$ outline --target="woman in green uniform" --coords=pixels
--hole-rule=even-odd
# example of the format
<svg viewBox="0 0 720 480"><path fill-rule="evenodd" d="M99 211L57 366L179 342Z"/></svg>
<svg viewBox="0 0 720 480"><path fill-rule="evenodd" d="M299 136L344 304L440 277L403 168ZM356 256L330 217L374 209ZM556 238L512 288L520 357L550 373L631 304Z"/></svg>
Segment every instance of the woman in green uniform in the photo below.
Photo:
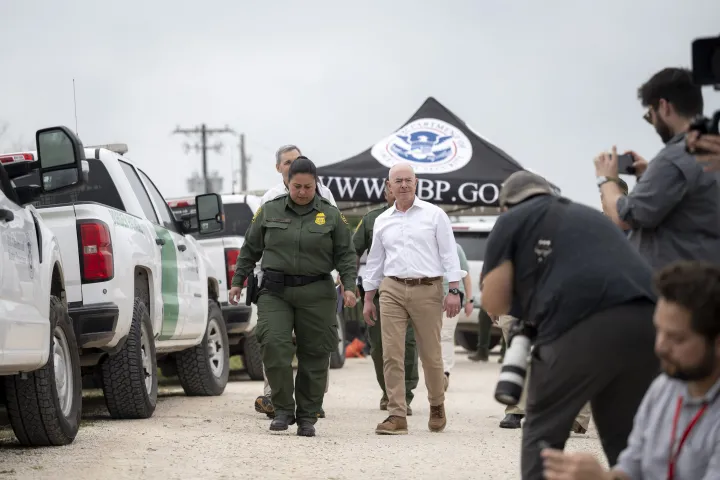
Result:
<svg viewBox="0 0 720 480"><path fill-rule="evenodd" d="M229 303L237 304L245 279L251 274L256 263L262 256L262 278L257 300L258 322L255 331L261 347L266 373L272 392L272 401L276 415L270 426L273 431L287 430L289 425L297 422L299 436L314 436L317 416L322 407L327 378L330 354L336 349L339 341L336 316L337 294L331 272L338 270L344 289L344 304L350 308L356 305L355 288L357 272L354 252L351 241L352 234L345 218L336 207L317 193L318 180L314 163L302 155L292 163L289 171L288 194L265 203L256 213L246 234L229 293ZM292 362L295 352L298 360L297 376L294 388ZM293 330L296 338L297 353L292 340Z"/></svg>

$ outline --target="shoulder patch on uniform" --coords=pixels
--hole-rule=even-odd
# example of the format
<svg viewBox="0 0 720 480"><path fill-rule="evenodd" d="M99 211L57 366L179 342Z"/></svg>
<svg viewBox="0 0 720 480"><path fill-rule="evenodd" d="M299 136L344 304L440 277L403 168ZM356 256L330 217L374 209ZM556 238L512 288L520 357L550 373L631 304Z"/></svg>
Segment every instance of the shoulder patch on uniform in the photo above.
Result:
<svg viewBox="0 0 720 480"><path fill-rule="evenodd" d="M344 222L347 226L348 222L345 216L343 215L345 214L340 213L340 216L343 222Z"/></svg>
<svg viewBox="0 0 720 480"><path fill-rule="evenodd" d="M262 207L262 206L258 208L253 217L251 222L254 223L256 220L261 211Z"/></svg>
<svg viewBox="0 0 720 480"><path fill-rule="evenodd" d="M322 212L318 212L316 215L315 219L315 223L318 225L324 225L326 222L326 218L324 213Z"/></svg>
<svg viewBox="0 0 720 480"><path fill-rule="evenodd" d="M355 232L357 232L362 224L363 223L363 219L361 219L359 223L357 225L355 229Z"/></svg>

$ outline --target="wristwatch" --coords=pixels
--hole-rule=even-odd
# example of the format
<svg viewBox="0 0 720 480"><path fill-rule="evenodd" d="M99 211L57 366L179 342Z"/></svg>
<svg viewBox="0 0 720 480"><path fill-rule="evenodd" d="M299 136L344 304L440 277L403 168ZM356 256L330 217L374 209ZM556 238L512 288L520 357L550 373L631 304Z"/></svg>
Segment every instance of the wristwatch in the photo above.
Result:
<svg viewBox="0 0 720 480"><path fill-rule="evenodd" d="M597 184L598 188L605 184L605 183L613 181L613 179L606 176L598 176L597 179Z"/></svg>
<svg viewBox="0 0 720 480"><path fill-rule="evenodd" d="M449 288L449 293L455 295L459 295L460 293L459 289L457 288L451 288L450 290Z"/></svg>

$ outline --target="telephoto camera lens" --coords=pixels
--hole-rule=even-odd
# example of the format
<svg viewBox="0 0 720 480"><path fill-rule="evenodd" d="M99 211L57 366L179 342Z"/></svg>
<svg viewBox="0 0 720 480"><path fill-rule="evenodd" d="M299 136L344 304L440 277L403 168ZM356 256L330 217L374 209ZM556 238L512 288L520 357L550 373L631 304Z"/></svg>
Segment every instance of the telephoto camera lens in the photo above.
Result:
<svg viewBox="0 0 720 480"><path fill-rule="evenodd" d="M517 334L511 338L510 345L505 353L504 359L495 392L495 399L500 403L509 406L514 406L519 403L525 384L531 340L528 336L521 334Z"/></svg>

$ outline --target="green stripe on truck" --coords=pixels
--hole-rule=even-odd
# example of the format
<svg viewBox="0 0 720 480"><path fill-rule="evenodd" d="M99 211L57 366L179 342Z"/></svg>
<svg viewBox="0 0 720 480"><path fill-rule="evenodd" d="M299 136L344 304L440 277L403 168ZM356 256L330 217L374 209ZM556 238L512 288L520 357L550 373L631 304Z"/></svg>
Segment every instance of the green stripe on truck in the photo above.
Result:
<svg viewBox="0 0 720 480"><path fill-rule="evenodd" d="M161 292L163 304L163 320L159 340L167 340L175 336L179 317L178 268L177 250L171 234L167 229L159 226L155 226L156 233L159 238L165 240L165 244L161 246Z"/></svg>

